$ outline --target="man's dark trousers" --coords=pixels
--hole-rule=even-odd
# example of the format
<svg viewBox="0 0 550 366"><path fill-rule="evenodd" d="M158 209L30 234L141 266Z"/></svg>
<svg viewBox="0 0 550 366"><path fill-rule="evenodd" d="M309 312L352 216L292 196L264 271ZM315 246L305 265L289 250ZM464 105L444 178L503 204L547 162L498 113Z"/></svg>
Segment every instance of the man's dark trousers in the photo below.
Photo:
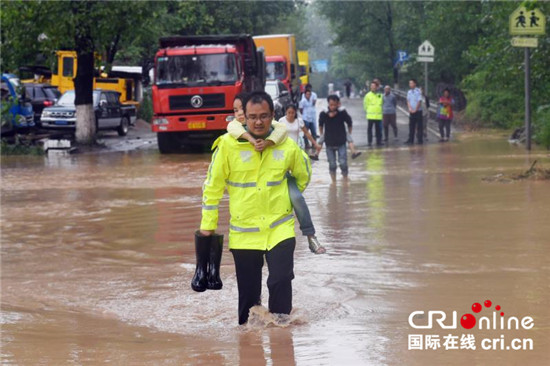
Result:
<svg viewBox="0 0 550 366"><path fill-rule="evenodd" d="M250 307L261 304L262 273L262 269L264 262L264 254L267 262L269 273L267 284L269 292L269 312L275 313L289 314L292 308L292 287L291 282L294 278L293 267L293 263L295 244L295 237L284 240L268 251L258 250L232 249L236 271L239 296L238 312L239 318L239 324L244 324L248 321Z"/></svg>
<svg viewBox="0 0 550 366"><path fill-rule="evenodd" d="M409 136L408 143L414 143L414 136L416 131L418 143L423 143L423 120L422 111L418 111L409 115Z"/></svg>
<svg viewBox="0 0 550 366"><path fill-rule="evenodd" d="M368 128L367 132L368 136L368 145L372 144L373 138L372 130L374 125L376 140L376 144L378 145L382 144L382 120L375 120L369 119L368 122Z"/></svg>

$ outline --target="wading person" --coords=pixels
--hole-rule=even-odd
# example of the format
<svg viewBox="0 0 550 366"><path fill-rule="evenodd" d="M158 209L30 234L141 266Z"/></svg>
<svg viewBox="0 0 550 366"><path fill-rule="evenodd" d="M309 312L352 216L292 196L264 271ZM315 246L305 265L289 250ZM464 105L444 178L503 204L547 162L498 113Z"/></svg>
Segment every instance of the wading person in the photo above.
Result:
<svg viewBox="0 0 550 366"><path fill-rule="evenodd" d="M246 95L240 94L235 97L233 105L234 109L235 119L229 123L227 129L229 134L236 139L247 139L255 148L255 150L261 152L269 146L278 145L284 142L287 137L292 138L298 145L300 129L304 134L319 151L321 148L309 133L302 120L297 118L296 107L293 105L287 106L286 115L277 122L272 122L273 131L264 139L256 139L246 130L242 123L244 123L246 127L243 106L246 102ZM287 174L290 198L303 235L307 237L310 250L316 254L322 254L326 252L325 248L320 244L315 234L315 230L307 204L293 177Z"/></svg>
<svg viewBox="0 0 550 366"><path fill-rule="evenodd" d="M305 125L307 129L309 129L314 139L317 139L316 122L316 111L315 106L317 98L312 91L309 83L307 87L306 85L306 90L300 102L299 107ZM304 137L304 142L306 149L309 148L309 141L305 135Z"/></svg>
<svg viewBox="0 0 550 366"><path fill-rule="evenodd" d="M368 121L368 145L372 147L373 136L372 129L375 128L376 142L377 146L382 146L382 112L383 98L382 94L378 93L378 85L374 80L370 86L370 91L366 95L363 102L364 109L366 113L366 118Z"/></svg>
<svg viewBox="0 0 550 366"><path fill-rule="evenodd" d="M343 126L346 128L346 141L348 144L350 151L352 154L352 159L355 159L363 153L361 152L356 150L353 139L346 125ZM325 135L323 134L322 133L318 141L317 155L320 151L325 141ZM338 111L345 111L345 109L341 104L341 102L339 102L338 107Z"/></svg>
<svg viewBox="0 0 550 366"><path fill-rule="evenodd" d="M291 202L298 220L302 234L307 237L310 250L316 254L322 254L327 251L319 242L315 235L315 230L309 209L302 193L298 188L294 178L287 173L287 177ZM297 117L297 111L295 105L289 105L286 110L285 116L280 119L279 123L285 126L289 137L299 145L299 136L301 130L318 152L321 148L310 134L303 121ZM317 155L311 157L318 160Z"/></svg>
<svg viewBox="0 0 550 366"><path fill-rule="evenodd" d="M396 111L397 101L395 95L391 91L391 87L387 84L384 89L383 102L383 118L384 136L384 140L387 144L389 137L389 127L391 126L393 131L394 137L396 140L398 135L398 131L396 121Z"/></svg>
<svg viewBox="0 0 550 366"><path fill-rule="evenodd" d="M348 177L347 155L346 142L346 123L348 127L347 131L351 134L352 130L352 120L346 110L339 110L340 100L337 95L329 95L327 99L328 103L328 110L320 112L319 121L320 134L324 135L324 141L326 145L326 152L329 165L329 171L333 181L336 179L337 161L336 155L338 155L338 163L344 178Z"/></svg>
<svg viewBox="0 0 550 366"><path fill-rule="evenodd" d="M216 146L203 188L203 203L201 226L197 236L204 238L215 234L218 223L218 206L226 186L229 196L230 223L229 228L229 246L234 258L239 296L238 315L239 325L247 322L250 308L261 302L262 270L265 256L269 272L267 283L269 294L269 312L279 314L289 314L292 308L293 255L295 246L294 221L287 183L287 171L293 176L300 191L304 190L310 179L311 165L307 156L292 139L287 139L279 145L266 147L262 152L256 151L253 145L246 141L237 140L227 134L218 139ZM273 102L269 95L263 92L255 92L250 94L244 108L247 132L257 139L264 139L269 135L274 114Z"/></svg>
<svg viewBox="0 0 550 366"><path fill-rule="evenodd" d="M423 123L422 106L421 108L422 100L422 95L421 91L417 88L417 84L415 79L410 79L409 84L410 89L407 94L407 102L409 113L409 139L404 143L409 144L413 144L414 142L415 133L416 133L418 144L423 144Z"/></svg>

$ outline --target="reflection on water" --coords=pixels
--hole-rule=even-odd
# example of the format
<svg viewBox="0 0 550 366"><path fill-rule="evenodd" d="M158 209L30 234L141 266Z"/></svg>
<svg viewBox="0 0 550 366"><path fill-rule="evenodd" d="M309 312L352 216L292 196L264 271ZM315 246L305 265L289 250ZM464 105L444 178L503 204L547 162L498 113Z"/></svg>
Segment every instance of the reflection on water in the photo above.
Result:
<svg viewBox="0 0 550 366"><path fill-rule="evenodd" d="M366 217L368 224L373 230L372 235L382 245L384 241L385 213L386 200L385 193L384 175L380 174L384 171L384 154L378 151L368 155L366 161L366 171L370 174L366 184L367 190L367 202L369 213Z"/></svg>
<svg viewBox="0 0 550 366"><path fill-rule="evenodd" d="M314 164L314 177L306 195L318 235L329 251L326 255L312 256L303 237L298 237L294 286L294 305L301 321L286 328L245 329L237 326L237 291L232 258L226 250L222 259L223 290L194 293L188 286L194 270L193 232L199 223L202 183L209 161L209 155L162 156L150 151L130 153L44 157L7 157L2 159L2 211L1 285L2 359L5 364L141 364L311 365L448 364L461 360L476 364L543 364L548 357L550 319L548 277L550 190L549 182L485 183L482 176L526 170L534 158L549 165L550 159L544 151L529 154L499 141L466 139L458 143L368 151L350 164L350 181L331 183L325 158ZM408 326L408 315L416 310L468 311L472 303L490 299L501 304L512 315L534 317L535 328L520 335L534 339L535 349L528 352L466 351L407 351L407 336L416 332ZM227 199L221 203L220 231L227 232ZM267 305L267 290L261 301Z"/></svg>

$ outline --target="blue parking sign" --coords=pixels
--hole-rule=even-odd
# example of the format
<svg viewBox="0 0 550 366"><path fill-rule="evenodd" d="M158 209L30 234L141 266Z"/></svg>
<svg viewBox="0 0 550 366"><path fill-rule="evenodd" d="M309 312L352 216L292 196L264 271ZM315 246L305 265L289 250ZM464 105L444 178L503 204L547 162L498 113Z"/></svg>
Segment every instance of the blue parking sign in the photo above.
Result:
<svg viewBox="0 0 550 366"><path fill-rule="evenodd" d="M409 60L409 56L406 51L400 50L397 51L397 56L395 61L395 65L393 66L397 66L399 63L402 67L404 63L404 62Z"/></svg>

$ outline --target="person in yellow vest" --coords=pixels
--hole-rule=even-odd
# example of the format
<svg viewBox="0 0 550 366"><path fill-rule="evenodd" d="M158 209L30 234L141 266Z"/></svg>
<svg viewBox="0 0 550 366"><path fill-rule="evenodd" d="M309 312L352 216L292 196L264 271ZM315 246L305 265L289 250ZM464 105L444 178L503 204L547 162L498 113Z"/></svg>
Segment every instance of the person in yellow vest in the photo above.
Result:
<svg viewBox="0 0 550 366"><path fill-rule="evenodd" d="M307 154L290 138L275 146L268 146L261 152L255 150L254 146L247 141L235 139L226 133L215 142L216 146L203 188L202 217L197 239L206 238L215 234L218 224L218 206L226 187L229 195L230 224L229 229L229 248L234 258L239 296L238 307L238 322L243 325L248 321L249 309L261 302L262 270L265 256L269 271L267 282L269 293L269 312L276 314L284 314L288 317L292 308L293 257L295 246L294 219L288 190L287 171L295 178L298 188L303 192L311 178L311 164ZM247 131L257 139L264 139L271 133L274 110L272 98L266 92L255 92L250 94L244 109Z"/></svg>
<svg viewBox="0 0 550 366"><path fill-rule="evenodd" d="M374 125L376 137L376 146L383 146L382 139L382 120L383 116L382 111L383 97L381 93L378 93L379 86L374 80L370 85L370 91L365 95L363 103L364 109L366 113L366 118L368 121L368 144L370 148L372 145L373 135L372 130Z"/></svg>

